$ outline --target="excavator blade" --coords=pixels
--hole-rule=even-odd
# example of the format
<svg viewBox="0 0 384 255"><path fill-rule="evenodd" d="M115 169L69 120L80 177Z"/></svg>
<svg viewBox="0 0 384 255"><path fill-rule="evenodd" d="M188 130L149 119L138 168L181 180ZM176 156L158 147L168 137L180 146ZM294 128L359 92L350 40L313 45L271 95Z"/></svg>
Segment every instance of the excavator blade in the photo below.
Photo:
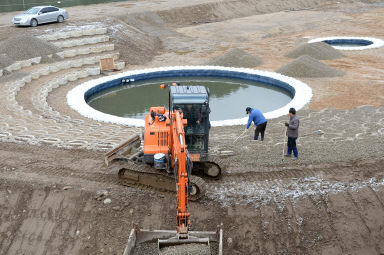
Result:
<svg viewBox="0 0 384 255"><path fill-rule="evenodd" d="M141 143L141 140L139 135L134 135L130 137L129 136L128 140L112 149L104 155L104 160L107 167L111 162L112 161L117 158L130 160L129 159L136 151L139 147Z"/></svg>
<svg viewBox="0 0 384 255"><path fill-rule="evenodd" d="M209 254L218 255L222 255L222 245L223 233L222 228L215 232L211 231L190 231L187 237L181 238L177 235L176 231L166 230L155 230L139 229L135 226L131 231L131 232L123 255L132 255L136 247L148 243L157 243L157 250L159 255L170 255L168 254L177 255L191 254L202 255ZM135 254L139 254L136 250Z"/></svg>

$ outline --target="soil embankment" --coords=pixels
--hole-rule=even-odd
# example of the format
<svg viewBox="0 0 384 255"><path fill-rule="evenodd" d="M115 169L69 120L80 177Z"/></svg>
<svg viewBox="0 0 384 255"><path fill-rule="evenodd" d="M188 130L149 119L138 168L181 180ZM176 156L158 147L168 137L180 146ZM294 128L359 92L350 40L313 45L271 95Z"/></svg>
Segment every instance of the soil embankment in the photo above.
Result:
<svg viewBox="0 0 384 255"><path fill-rule="evenodd" d="M52 24L31 28L17 28L9 25L11 14L2 14L0 18L0 39L3 43L15 36L34 36L104 27L109 28L102 36L106 41L97 41L86 48L104 47L106 52L57 59L22 68L0 78L0 176L0 254L122 254L133 222L143 228L160 229L175 229L176 198L121 186L115 170L104 168L103 152L134 134L141 134L141 129L97 122L81 116L68 107L65 96L68 91L82 82L102 76L83 76L99 65L95 58L108 55L126 63L125 70L174 65L201 65L220 56L225 58L216 63L253 67L248 62L262 70L275 70L291 64L305 53L303 64L322 68L322 76L301 77L313 90L314 96L311 103L297 112L300 119L299 160L282 159L284 123L289 116L268 120L265 142L253 141L253 129L234 143L234 139L244 130L244 126L210 128L210 152L232 151L234 155L223 159L224 173L222 180L208 181L207 196L190 206L192 230L212 231L223 222L225 254L383 254L384 176L383 170L384 146L383 70L384 48L343 54L342 58L329 48L320 50L320 56L308 54L306 42L315 37L342 35L369 36L384 39L383 22L384 9L370 1L343 0L338 2L321 0L269 1L265 0L227 1L215 2L202 0L190 1L167 0L159 2L124 2L87 6L87 17L81 6L69 8L71 19L61 24ZM22 39L24 46L37 46L36 52L24 51L5 56L15 50L11 45L0 54L0 68L4 68L24 54L50 55L56 52L57 48L41 47ZM301 53L292 59L287 55L296 49ZM84 35L76 39L93 39L100 36ZM343 72L344 76L331 76L333 70ZM294 76L304 69L296 66ZM325 133L319 137L315 130L321 130ZM74 51L85 46L73 46ZM32 73L38 78L28 79Z"/></svg>

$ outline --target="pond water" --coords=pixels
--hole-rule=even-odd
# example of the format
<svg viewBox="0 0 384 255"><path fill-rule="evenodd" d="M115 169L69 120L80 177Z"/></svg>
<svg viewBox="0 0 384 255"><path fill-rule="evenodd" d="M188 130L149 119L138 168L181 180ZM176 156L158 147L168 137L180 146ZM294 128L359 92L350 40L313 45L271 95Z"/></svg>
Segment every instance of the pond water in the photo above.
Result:
<svg viewBox="0 0 384 255"><path fill-rule="evenodd" d="M238 79L209 77L169 77L165 78L149 79L132 82L127 85L123 85L101 91L91 96L87 99L87 103L96 110L109 114L124 117L144 119L151 106L165 106L168 110L168 89L164 90L160 89L160 84L167 83L177 82L183 85L203 85L210 89L210 106L211 110L210 119L215 121L245 117L245 108L248 106L259 109L263 112L268 112L284 106L292 100L292 95L286 91L272 86L261 83Z"/></svg>
<svg viewBox="0 0 384 255"><path fill-rule="evenodd" d="M33 6L44 5L53 5L59 7L66 7L80 5L96 4L101 3L116 2L127 1L125 0L54 0L56 1L50 0L1 0L0 3L0 12L1 12L24 11L28 9Z"/></svg>
<svg viewBox="0 0 384 255"><path fill-rule="evenodd" d="M360 47L370 45L374 43L371 41L360 39L336 39L334 40L325 40L324 42L332 46L343 47Z"/></svg>
<svg viewBox="0 0 384 255"><path fill-rule="evenodd" d="M344 47L360 47L368 45L366 44L360 44L354 43L356 44L348 43L328 43L333 46Z"/></svg>

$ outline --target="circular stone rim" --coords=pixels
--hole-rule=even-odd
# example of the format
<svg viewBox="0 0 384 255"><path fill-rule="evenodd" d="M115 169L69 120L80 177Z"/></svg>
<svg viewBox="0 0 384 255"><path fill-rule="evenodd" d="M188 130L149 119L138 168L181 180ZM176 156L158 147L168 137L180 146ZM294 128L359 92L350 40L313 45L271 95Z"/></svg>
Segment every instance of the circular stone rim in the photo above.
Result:
<svg viewBox="0 0 384 255"><path fill-rule="evenodd" d="M354 47L350 47L334 46L330 44L333 48L340 50L364 50L368 49L379 48L383 46L384 45L384 41L380 39L371 37L357 37L337 36L334 36L330 37L325 37L313 39L307 42L309 43L322 42L329 40L339 40L337 39L344 40L360 40L369 41L373 43L369 45L367 45Z"/></svg>
<svg viewBox="0 0 384 255"><path fill-rule="evenodd" d="M120 124L130 126L143 127L145 122L141 119L127 118L117 116L101 112L96 110L87 104L85 95L90 89L95 88L108 82L113 80L120 79L135 75L166 71L181 71L186 70L190 71L195 70L228 71L234 73L239 73L250 76L269 78L268 81L274 81L280 85L283 83L287 90L293 90L293 98L288 104L275 110L265 113L264 116L268 119L278 118L279 117L288 114L289 108L293 107L298 110L305 106L312 99L312 89L306 84L296 79L278 73L258 70L247 68L239 68L216 66L175 66L173 67L167 67L146 69L129 71L110 76L100 78L88 81L77 86L67 93L67 103L69 107L86 117L95 120L110 123ZM247 123L248 117L233 119L215 121L211 121L211 126L223 126L242 125Z"/></svg>

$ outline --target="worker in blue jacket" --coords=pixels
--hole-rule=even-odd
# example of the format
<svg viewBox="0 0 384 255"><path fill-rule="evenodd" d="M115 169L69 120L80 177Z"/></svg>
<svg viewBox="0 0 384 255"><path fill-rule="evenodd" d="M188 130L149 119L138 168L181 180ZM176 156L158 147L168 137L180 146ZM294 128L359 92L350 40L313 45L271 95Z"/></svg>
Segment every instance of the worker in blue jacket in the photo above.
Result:
<svg viewBox="0 0 384 255"><path fill-rule="evenodd" d="M258 140L258 137L261 132L261 141L265 140L264 139L264 135L267 123L267 121L263 114L262 114L260 110L247 107L246 110L246 114L249 114L249 117L246 129L249 129L253 121L256 126L254 138L254 140Z"/></svg>

